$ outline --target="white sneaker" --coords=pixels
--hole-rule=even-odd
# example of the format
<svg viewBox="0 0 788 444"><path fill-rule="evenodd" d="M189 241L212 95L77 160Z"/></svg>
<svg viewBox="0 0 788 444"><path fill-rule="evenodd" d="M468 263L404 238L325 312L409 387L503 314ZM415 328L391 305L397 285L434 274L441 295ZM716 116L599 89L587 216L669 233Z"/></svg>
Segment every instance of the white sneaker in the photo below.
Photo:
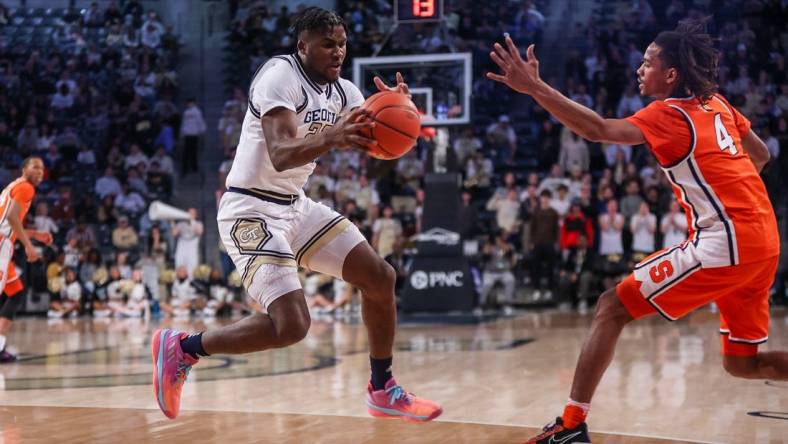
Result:
<svg viewBox="0 0 788 444"><path fill-rule="evenodd" d="M588 305L587 301L583 299L578 304L578 312L581 314L587 314L588 310Z"/></svg>
<svg viewBox="0 0 788 444"><path fill-rule="evenodd" d="M535 303L536 302L540 300L542 295L540 290L535 290L532 294L532 299Z"/></svg>

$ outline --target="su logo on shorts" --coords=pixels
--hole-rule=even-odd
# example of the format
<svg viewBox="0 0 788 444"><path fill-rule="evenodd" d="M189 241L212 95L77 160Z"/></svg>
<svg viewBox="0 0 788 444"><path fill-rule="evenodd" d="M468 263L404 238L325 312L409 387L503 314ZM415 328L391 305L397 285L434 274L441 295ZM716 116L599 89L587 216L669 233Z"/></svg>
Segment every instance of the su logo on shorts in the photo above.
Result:
<svg viewBox="0 0 788 444"><path fill-rule="evenodd" d="M262 219L239 219L236 223L231 231L231 237L242 254L259 254L263 249L263 247L272 237L266 226L266 222Z"/></svg>

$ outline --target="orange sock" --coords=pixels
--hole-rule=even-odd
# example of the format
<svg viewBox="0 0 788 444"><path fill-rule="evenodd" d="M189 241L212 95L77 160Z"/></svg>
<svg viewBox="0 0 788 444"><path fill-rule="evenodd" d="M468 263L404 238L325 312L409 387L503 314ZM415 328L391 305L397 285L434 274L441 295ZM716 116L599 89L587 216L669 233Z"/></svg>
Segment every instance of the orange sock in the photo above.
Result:
<svg viewBox="0 0 788 444"><path fill-rule="evenodd" d="M562 421L565 428L570 429L575 428L585 421L591 404L577 402L570 399L565 406L565 408L562 417Z"/></svg>

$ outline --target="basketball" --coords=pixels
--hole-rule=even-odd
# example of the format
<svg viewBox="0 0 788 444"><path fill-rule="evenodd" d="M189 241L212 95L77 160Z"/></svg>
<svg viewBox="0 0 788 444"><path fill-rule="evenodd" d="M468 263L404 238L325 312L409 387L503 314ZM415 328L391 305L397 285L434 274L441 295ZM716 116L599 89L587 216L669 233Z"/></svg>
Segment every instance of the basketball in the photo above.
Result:
<svg viewBox="0 0 788 444"><path fill-rule="evenodd" d="M376 147L368 146L368 152L370 156L380 159L389 160L400 158L408 152L415 146L420 130L420 115L415 105L406 95L391 91L383 91L370 96L362 106L370 112L370 118L376 122L375 127L365 130L363 134L367 137L375 140L379 143Z"/></svg>

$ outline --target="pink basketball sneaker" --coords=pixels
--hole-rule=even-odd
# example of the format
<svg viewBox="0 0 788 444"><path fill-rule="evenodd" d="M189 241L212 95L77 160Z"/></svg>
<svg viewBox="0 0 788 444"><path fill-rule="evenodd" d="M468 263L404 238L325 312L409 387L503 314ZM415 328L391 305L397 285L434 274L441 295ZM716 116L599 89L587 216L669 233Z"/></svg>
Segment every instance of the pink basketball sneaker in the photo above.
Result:
<svg viewBox="0 0 788 444"><path fill-rule="evenodd" d="M430 421L438 417L442 412L441 406L434 402L414 395L405 391L401 386L397 384L393 377L386 384L384 390L373 390L371 383L368 386L367 400L366 401L369 413L373 416L383 418L401 419L414 422L423 422Z"/></svg>
<svg viewBox="0 0 788 444"><path fill-rule="evenodd" d="M151 346L153 361L153 382L155 395L159 406L163 413L170 419L176 419L180 409L180 400L182 387L186 380L192 365L196 364L198 360L183 352L179 341L189 335L185 333L169 329L159 329L153 335Z"/></svg>

